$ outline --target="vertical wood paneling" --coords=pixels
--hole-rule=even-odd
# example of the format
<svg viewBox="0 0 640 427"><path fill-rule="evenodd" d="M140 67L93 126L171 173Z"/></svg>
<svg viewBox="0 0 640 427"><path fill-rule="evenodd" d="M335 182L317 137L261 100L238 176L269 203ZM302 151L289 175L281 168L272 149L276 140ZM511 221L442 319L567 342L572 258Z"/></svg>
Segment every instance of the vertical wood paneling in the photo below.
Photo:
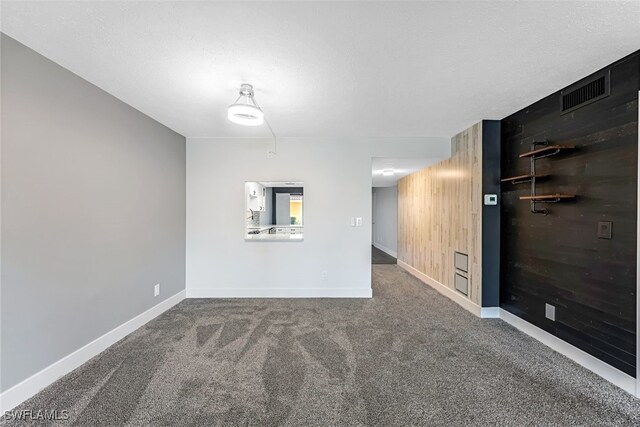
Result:
<svg viewBox="0 0 640 427"><path fill-rule="evenodd" d="M398 187L398 258L426 275L454 290L454 250L469 255L469 274L470 284L468 298L477 305L481 305L482 260L481 248L482 212L482 122L452 137L452 157L431 167L419 171L400 180Z"/></svg>

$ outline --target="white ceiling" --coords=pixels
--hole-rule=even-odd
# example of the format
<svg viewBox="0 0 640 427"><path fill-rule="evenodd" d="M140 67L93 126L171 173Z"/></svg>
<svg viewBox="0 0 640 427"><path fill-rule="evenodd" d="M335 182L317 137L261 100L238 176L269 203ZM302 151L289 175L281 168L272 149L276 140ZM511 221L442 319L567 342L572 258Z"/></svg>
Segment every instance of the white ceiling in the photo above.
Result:
<svg viewBox="0 0 640 427"><path fill-rule="evenodd" d="M640 2L297 2L82 2L1 2L2 31L187 137L240 137L269 135L267 127L247 128L226 121L226 106L235 100L237 86L244 81L254 84L257 98L278 137L450 136L482 119L499 119L640 48Z"/></svg>
<svg viewBox="0 0 640 427"><path fill-rule="evenodd" d="M387 187L396 185L399 179L412 173L432 165L442 160L439 158L372 158L372 187ZM393 176L382 176L383 171L391 168L395 172Z"/></svg>

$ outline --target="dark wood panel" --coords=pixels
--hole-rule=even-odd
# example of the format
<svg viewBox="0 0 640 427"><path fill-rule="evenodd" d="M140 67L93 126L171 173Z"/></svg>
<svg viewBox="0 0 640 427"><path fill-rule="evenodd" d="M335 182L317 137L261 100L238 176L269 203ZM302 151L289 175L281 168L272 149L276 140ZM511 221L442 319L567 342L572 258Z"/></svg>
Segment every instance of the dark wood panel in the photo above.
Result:
<svg viewBox="0 0 640 427"><path fill-rule="evenodd" d="M636 257L638 125L638 91L640 87L640 53L637 52L607 67L611 70L611 91L609 96L566 114L561 114L559 91L502 120L502 172L505 177L529 174L529 160L520 158L520 154L531 151L531 142L547 139L553 145L573 145L576 149L537 161L536 171L549 177L537 184L537 194L575 194L577 199L548 205L550 212L547 216L530 213L528 201L518 199L530 196L529 186L503 183L501 187L501 307L635 377L636 353ZM597 221L612 221L612 240L597 239ZM556 321L545 319L545 303L556 305Z"/></svg>
<svg viewBox="0 0 640 427"><path fill-rule="evenodd" d="M522 153L518 156L521 158L527 158L543 156L549 155L551 153L559 152L565 150L572 150L575 146L566 144L567 145L550 145L540 148L534 149L530 151Z"/></svg>
<svg viewBox="0 0 640 427"><path fill-rule="evenodd" d="M500 182L507 182L513 184L518 184L522 183L529 182L535 177L537 181L548 177L548 175L544 175L538 174L533 175L529 173L529 174L520 175L511 177L502 178Z"/></svg>
<svg viewBox="0 0 640 427"><path fill-rule="evenodd" d="M524 200L551 201L558 201L571 199L575 198L575 195L561 194L538 194L534 196L523 196L519 197L520 200Z"/></svg>

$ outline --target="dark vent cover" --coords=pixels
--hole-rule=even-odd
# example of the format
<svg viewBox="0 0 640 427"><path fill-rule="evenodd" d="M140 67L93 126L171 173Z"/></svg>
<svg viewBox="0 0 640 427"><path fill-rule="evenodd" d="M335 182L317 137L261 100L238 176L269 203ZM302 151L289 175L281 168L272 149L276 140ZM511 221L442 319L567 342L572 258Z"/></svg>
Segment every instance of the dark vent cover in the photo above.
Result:
<svg viewBox="0 0 640 427"><path fill-rule="evenodd" d="M561 92L562 98L562 113L564 114L584 106L608 96L610 92L609 77L609 72L590 79L587 83L580 82Z"/></svg>

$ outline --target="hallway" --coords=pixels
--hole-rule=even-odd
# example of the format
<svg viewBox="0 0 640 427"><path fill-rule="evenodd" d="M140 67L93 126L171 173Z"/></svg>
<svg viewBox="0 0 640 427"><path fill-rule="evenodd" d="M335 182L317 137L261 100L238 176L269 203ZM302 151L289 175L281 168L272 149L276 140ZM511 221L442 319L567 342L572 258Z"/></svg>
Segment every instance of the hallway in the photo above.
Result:
<svg viewBox="0 0 640 427"><path fill-rule="evenodd" d="M372 253L372 264L397 264L397 259L383 251L379 249L374 246L371 247Z"/></svg>
<svg viewBox="0 0 640 427"><path fill-rule="evenodd" d="M300 425L374 426L441 425L571 425L628 426L640 424L640 401L498 319L479 319L394 265L373 265L374 299L187 299L16 408L69 410L70 424L83 425L253 425L257 426Z"/></svg>

